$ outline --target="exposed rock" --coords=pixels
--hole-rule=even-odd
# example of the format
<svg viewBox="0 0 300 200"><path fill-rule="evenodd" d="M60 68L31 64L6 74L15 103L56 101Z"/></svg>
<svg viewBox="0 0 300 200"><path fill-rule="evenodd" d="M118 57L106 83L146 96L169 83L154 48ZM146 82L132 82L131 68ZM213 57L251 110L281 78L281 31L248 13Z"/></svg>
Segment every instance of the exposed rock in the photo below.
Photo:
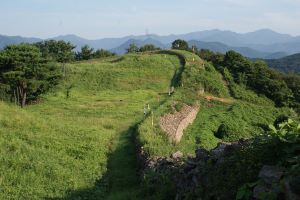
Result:
<svg viewBox="0 0 300 200"><path fill-rule="evenodd" d="M260 200L264 200L264 196L263 198L262 194L271 192L272 190L269 185L268 187L266 184L258 184L253 190L253 197L256 199Z"/></svg>
<svg viewBox="0 0 300 200"><path fill-rule="evenodd" d="M287 200L300 200L300 176L296 176L298 177L294 177L289 179L284 182L286 197Z"/></svg>
<svg viewBox="0 0 300 200"><path fill-rule="evenodd" d="M270 184L274 183L279 182L280 178L282 177L284 173L284 169L276 166L271 166L265 165L260 171L258 177L263 179L265 183Z"/></svg>
<svg viewBox="0 0 300 200"><path fill-rule="evenodd" d="M179 112L174 108L173 109L174 114L170 113L169 113L160 118L160 126L163 131L167 134L171 141L175 143L179 143L181 139L183 134L183 130L190 124L194 121L196 117L199 110L199 108L186 105L185 104Z"/></svg>
<svg viewBox="0 0 300 200"><path fill-rule="evenodd" d="M183 157L183 153L180 151L178 151L174 153L170 156L174 159L179 159Z"/></svg>
<svg viewBox="0 0 300 200"><path fill-rule="evenodd" d="M222 156L224 152L226 147L231 144L220 143L216 148L211 151L211 155L216 159L218 159Z"/></svg>
<svg viewBox="0 0 300 200"><path fill-rule="evenodd" d="M222 169L225 166L230 166L230 159L234 153L246 146L251 144L252 140L241 140L231 143L219 143L217 147L210 151L200 148L195 151L195 157L189 157L185 161L183 158L183 153L179 151L174 153L169 157L158 157L148 158L145 165L144 172L145 174L148 170L159 173L151 179L151 184L157 185L162 184L160 175L164 174L172 180L176 187L176 199L180 200L190 198L189 194L196 194L196 198L200 196L204 199L234 199L235 197L237 188L226 187L226 192L215 191L215 188L218 187L218 178L225 178L230 169ZM290 200L300 200L299 195L300 177L293 177L287 178L286 169L276 166L264 165L258 173L259 180L254 188L252 188L252 199L263 200L266 198L265 194L276 195L279 199ZM219 177L221 172L224 176ZM218 171L221 167L222 171Z"/></svg>
<svg viewBox="0 0 300 200"><path fill-rule="evenodd" d="M209 152L207 150L203 149L198 149L195 151L196 155L196 159L200 160L198 159L204 160L205 160L205 161L209 159Z"/></svg>
<svg viewBox="0 0 300 200"><path fill-rule="evenodd" d="M289 185L291 189L291 191L298 195L300 195L300 176L298 176L291 178L289 181Z"/></svg>

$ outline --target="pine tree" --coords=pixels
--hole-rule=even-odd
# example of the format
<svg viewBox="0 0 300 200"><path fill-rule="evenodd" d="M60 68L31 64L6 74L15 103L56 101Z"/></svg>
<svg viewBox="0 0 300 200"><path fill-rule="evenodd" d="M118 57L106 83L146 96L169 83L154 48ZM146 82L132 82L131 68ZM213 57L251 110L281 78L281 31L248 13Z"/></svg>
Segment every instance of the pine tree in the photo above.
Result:
<svg viewBox="0 0 300 200"><path fill-rule="evenodd" d="M0 59L1 79L3 83L9 86L9 92L16 103L22 107L24 107L28 102L36 100L40 94L44 93L57 84L60 77L57 66L54 64L47 63L47 60L43 59L41 53L37 47L33 45L27 44L22 44L18 45L12 45L7 47L2 51L0 53Z"/></svg>

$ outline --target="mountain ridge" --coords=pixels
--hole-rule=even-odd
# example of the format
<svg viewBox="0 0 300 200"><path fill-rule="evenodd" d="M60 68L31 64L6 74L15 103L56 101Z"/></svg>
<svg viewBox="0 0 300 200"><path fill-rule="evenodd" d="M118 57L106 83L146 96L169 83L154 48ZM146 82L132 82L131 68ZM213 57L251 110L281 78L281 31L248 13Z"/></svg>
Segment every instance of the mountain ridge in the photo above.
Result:
<svg viewBox="0 0 300 200"><path fill-rule="evenodd" d="M213 30L196 31L184 34L179 34L159 35L155 34L139 35L130 35L122 37L94 39L88 39L72 34L61 35L45 39L31 37L13 36L0 35L0 49L8 45L21 43L23 42L28 43L32 43L40 41L53 39L58 40L63 40L68 41L77 46L76 50L80 50L83 45L88 45L95 49L100 49L100 48L112 50L119 52L124 52L124 47L121 51L121 47L126 45L130 39L136 40L137 44L150 38L154 44L159 44L160 47L169 47L172 42L177 39L183 39L188 41L195 40L203 42L216 42L221 43L219 48L224 48L224 45L230 47L230 49L236 49L245 56L249 57L268 58L268 55L274 55L270 58L279 58L283 56L295 54L300 52L300 36L294 36L287 34L278 33L270 29L262 29L245 33L238 33L228 30L211 29Z"/></svg>

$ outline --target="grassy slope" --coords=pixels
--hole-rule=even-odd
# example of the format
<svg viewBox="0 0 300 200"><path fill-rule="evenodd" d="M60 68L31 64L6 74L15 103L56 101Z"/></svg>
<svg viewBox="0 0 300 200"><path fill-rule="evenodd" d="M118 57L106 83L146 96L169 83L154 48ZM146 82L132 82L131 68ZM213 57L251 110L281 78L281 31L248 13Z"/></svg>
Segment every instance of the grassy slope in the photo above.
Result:
<svg viewBox="0 0 300 200"><path fill-rule="evenodd" d="M231 97L229 89L222 79L222 75L214 69L212 65L196 57L192 54L187 52L178 52L184 56L187 61L182 77L181 84L176 90L175 94L154 112L155 114L154 127L151 126L151 118L146 119L139 127L139 140L145 151L151 156L167 156L176 151L179 150L185 153L185 155L193 154L196 148L200 146L209 149L214 148L220 140L215 137L214 134L222 122L230 127L230 135L224 140L233 141L242 138L252 137L263 132L261 125L272 123L277 116L283 113L291 115L293 114L288 108L275 108L273 102L263 97L257 96L255 93L237 85L234 88L235 95L238 99ZM170 105L175 102L180 105L181 103L196 104L200 105L200 110L194 123L185 130L182 140L179 144L175 145L170 143L165 135L161 130L159 126L159 118L167 112L171 112ZM207 102L204 98L206 95L211 96L211 95L228 99L230 103L213 102L215 101ZM202 87L205 89L205 94L198 94Z"/></svg>
<svg viewBox="0 0 300 200"><path fill-rule="evenodd" d="M0 162L0 199L72 199L82 197L86 199L100 198L119 199L132 195L132 191L137 183L136 168L134 156L134 146L131 139L132 130L129 128L143 117L143 107L145 103L158 104L159 93L167 91L175 69L180 65L177 57L160 55L128 55L120 59L101 61L97 60L86 62L70 64L67 67L67 77L55 93L46 95L40 104L28 106L23 110L17 107L0 102ZM66 99L66 88L72 86L70 97Z"/></svg>

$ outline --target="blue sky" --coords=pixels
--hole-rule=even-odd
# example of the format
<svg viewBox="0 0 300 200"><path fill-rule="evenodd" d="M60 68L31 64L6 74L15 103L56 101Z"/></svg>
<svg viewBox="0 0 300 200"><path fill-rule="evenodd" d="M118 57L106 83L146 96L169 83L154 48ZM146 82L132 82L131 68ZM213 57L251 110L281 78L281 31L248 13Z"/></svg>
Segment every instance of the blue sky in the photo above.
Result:
<svg viewBox="0 0 300 200"><path fill-rule="evenodd" d="M195 31L211 29L231 30L238 32L246 32L264 28L269 28L282 33L288 33L294 35L300 35L300 0L184 0L86 0L0 0L0 34L30 36L45 38L66 34L74 34L91 39L107 37L118 37L128 35L136 35L148 33L153 33L164 35L190 32Z"/></svg>

